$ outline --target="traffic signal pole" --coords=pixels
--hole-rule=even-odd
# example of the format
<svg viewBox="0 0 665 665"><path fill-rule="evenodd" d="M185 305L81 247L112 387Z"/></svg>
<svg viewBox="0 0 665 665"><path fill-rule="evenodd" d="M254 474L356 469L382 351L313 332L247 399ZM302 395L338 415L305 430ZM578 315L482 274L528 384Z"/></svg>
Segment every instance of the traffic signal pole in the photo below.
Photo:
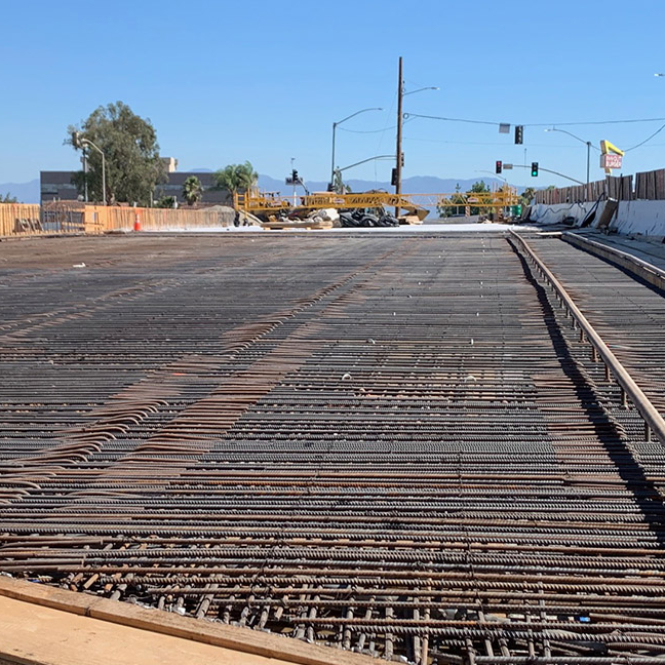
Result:
<svg viewBox="0 0 665 665"><path fill-rule="evenodd" d="M585 183L568 176L559 172L552 170L539 166L538 170L553 174L576 183L580 185L585 185ZM525 165L513 164L512 167L515 168L526 168L530 169L531 167ZM504 163L503 168L507 168Z"/></svg>

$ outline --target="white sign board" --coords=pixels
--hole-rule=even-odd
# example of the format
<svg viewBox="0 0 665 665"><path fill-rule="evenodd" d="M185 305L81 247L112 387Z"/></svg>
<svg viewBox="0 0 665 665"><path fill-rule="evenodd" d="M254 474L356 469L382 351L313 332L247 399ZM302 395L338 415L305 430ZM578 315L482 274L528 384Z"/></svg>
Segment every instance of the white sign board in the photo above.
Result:
<svg viewBox="0 0 665 665"><path fill-rule="evenodd" d="M600 164L601 168L608 169L620 169L622 166L622 155L607 153L609 154L602 154L601 157Z"/></svg>

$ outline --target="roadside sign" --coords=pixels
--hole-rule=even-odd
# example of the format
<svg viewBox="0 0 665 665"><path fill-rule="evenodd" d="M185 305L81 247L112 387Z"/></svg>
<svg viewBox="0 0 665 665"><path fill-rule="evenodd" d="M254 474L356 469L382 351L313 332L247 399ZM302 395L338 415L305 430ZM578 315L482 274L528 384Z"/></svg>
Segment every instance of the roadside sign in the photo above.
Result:
<svg viewBox="0 0 665 665"><path fill-rule="evenodd" d="M601 168L608 169L620 169L622 166L622 155L616 154L608 153L606 154L601 154L600 164Z"/></svg>
<svg viewBox="0 0 665 665"><path fill-rule="evenodd" d="M620 169L622 165L622 158L625 152L606 140L601 140L600 144L601 148L601 160L600 162L601 168L604 168L606 174L611 175L612 169Z"/></svg>
<svg viewBox="0 0 665 665"><path fill-rule="evenodd" d="M506 164L508 163L503 163L503 169L509 169L507 170L513 169L513 165L512 163Z"/></svg>

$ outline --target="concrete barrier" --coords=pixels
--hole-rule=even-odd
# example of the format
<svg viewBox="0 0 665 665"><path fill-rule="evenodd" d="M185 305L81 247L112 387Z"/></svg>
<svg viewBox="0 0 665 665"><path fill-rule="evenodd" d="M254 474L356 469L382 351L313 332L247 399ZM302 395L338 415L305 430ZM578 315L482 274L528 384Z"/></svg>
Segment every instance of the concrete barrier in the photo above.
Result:
<svg viewBox="0 0 665 665"><path fill-rule="evenodd" d="M575 219L573 226L580 226L585 218L596 206L596 202L586 202L582 203L568 203L547 205L545 204L539 204L531 206L530 221L546 225L562 223L565 219L571 217ZM604 202L601 202L596 210L595 220L600 216Z"/></svg>
<svg viewBox="0 0 665 665"><path fill-rule="evenodd" d="M635 200L633 201L620 201L617 214L609 228L621 234L637 234L652 237L665 238L665 201L657 200Z"/></svg>
<svg viewBox="0 0 665 665"><path fill-rule="evenodd" d="M609 230L624 235L640 235L661 240L665 237L665 201L657 200L634 200L632 201L619 201L617 212L609 226ZM530 221L546 225L561 224L566 218L573 217L574 221L571 226L580 227L587 216L595 208L595 214L589 228L596 228L605 206L605 201L600 201L596 206L596 202L556 204L549 205L539 204L531 207Z"/></svg>

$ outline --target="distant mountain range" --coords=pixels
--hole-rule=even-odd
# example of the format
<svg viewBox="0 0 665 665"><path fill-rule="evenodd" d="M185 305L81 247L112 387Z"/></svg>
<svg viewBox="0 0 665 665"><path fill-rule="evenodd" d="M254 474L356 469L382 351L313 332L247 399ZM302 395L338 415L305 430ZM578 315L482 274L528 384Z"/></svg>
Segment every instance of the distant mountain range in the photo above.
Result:
<svg viewBox="0 0 665 665"><path fill-rule="evenodd" d="M489 186L495 185L500 186L504 182L493 177L466 179L444 179L433 176L415 176L403 179L402 184L402 192L417 194L442 193L454 193L458 184L462 192L471 189L472 185L482 179ZM266 175L260 175L258 183L260 189L264 191L277 192L284 196L292 195L293 187L285 184L284 180L278 180ZM346 182L353 192L362 192L372 190L380 190L390 192L395 191L389 182L384 182L350 179ZM321 192L326 191L329 182L317 181L306 181L305 185L310 192ZM298 187L298 195L303 193L302 188ZM520 192L525 188L517 188Z"/></svg>
<svg viewBox="0 0 665 665"><path fill-rule="evenodd" d="M492 177L467 179L443 179L432 176L414 176L403 180L402 191L406 193L453 193L458 183L462 192L469 190L474 183L482 179L489 185L501 185L502 181ZM10 194L25 203L38 203L40 199L40 181L36 179L25 183L0 183L0 195ZM293 187L285 185L284 180L278 180L266 175L260 175L258 183L260 190L279 193L284 196L292 195ZM389 182L381 182L351 179L346 182L354 192L360 192L372 190L394 191ZM321 181L308 181L304 183L310 192L317 192L326 191L328 183ZM199 168L190 172L209 173L210 169ZM299 186L298 193L303 194L302 190ZM521 192L525 188L517 188Z"/></svg>
<svg viewBox="0 0 665 665"><path fill-rule="evenodd" d="M36 179L29 182L23 183L8 183L0 184L0 196L4 197L7 193L16 198L17 198L19 202L28 203L39 203L40 197L40 181Z"/></svg>

